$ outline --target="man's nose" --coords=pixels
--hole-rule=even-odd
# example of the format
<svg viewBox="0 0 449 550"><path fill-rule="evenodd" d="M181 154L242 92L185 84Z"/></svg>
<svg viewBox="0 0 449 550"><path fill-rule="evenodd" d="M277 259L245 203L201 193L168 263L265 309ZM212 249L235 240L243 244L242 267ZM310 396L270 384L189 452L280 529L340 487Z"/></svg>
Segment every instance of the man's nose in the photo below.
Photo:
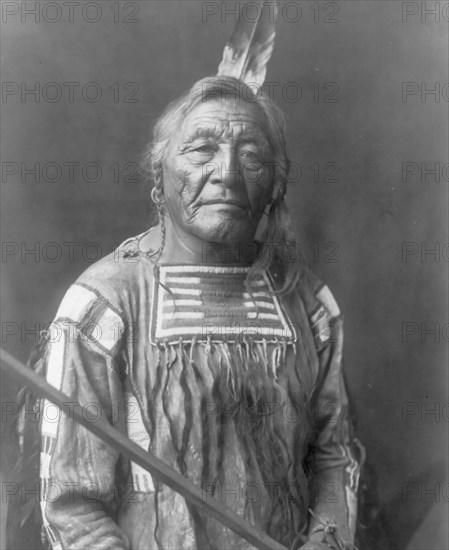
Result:
<svg viewBox="0 0 449 550"><path fill-rule="evenodd" d="M240 182L240 168L235 148L231 146L224 146L219 148L212 162L208 163L209 167L213 170L208 180L212 183L225 185L227 187L231 187Z"/></svg>

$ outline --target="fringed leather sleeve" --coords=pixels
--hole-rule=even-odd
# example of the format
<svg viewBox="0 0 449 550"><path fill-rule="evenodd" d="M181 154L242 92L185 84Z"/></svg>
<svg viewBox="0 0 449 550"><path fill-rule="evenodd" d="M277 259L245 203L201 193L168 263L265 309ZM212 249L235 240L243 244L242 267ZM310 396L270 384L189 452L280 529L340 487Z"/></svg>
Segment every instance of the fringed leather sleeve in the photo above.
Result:
<svg viewBox="0 0 449 550"><path fill-rule="evenodd" d="M41 458L40 473L42 486L41 505L44 526L53 549L87 548L124 550L127 546L126 537L111 517L117 498L115 470L119 456L117 452L57 408L48 401L44 401L41 419ZM119 312L108 302L94 291L79 284L74 284L67 293L49 330L46 372L47 381L81 405L83 413L92 419L102 417L115 424L119 424L114 411L123 410L121 386L117 363L123 322Z"/></svg>
<svg viewBox="0 0 449 550"><path fill-rule="evenodd" d="M322 286L316 293L317 303L311 318L312 327L319 357L319 373L314 397L315 409L315 436L311 464L313 475L312 500L308 535L309 540L328 543L331 548L344 549L353 549L356 520L359 465L354 457L353 439L348 410L348 400L342 370L343 330L343 319L337 304L327 286Z"/></svg>

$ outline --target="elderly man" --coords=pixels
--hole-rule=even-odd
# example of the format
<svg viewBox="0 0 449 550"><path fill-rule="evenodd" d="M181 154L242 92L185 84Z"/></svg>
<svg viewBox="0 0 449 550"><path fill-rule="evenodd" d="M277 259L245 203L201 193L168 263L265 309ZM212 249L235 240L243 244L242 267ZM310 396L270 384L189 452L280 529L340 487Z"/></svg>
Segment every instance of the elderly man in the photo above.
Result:
<svg viewBox="0 0 449 550"><path fill-rule="evenodd" d="M47 380L84 406L87 415L102 415L141 446L202 487L205 500L212 495L285 546L305 549L352 548L355 524L358 465L354 459L342 371L342 317L329 289L318 282L300 261L285 202L288 162L286 155L284 116L273 103L234 78L222 76L201 80L167 110L155 126L154 139L146 155L146 166L151 170L154 186L152 193L160 224L141 235L124 242L117 251L89 268L68 291L59 308L44 354ZM210 517L199 512L183 498L64 415L54 422L42 415L41 475L43 482L42 515L52 548L141 549L211 549L252 548L248 543Z"/></svg>

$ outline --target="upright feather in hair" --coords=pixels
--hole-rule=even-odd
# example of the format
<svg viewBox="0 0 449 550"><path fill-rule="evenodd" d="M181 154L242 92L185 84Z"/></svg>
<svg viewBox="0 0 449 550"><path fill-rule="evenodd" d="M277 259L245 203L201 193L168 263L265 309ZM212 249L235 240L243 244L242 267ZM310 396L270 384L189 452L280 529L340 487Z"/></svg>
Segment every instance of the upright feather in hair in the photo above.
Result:
<svg viewBox="0 0 449 550"><path fill-rule="evenodd" d="M273 1L260 1L256 17L249 17L252 10L245 10L245 13L241 13L235 27L230 41L226 44L223 55L218 71L218 76L230 76L238 79L248 84L256 84L261 87L265 81L266 67L273 51L275 35L275 23L278 11L277 2ZM254 3L250 4L254 7Z"/></svg>

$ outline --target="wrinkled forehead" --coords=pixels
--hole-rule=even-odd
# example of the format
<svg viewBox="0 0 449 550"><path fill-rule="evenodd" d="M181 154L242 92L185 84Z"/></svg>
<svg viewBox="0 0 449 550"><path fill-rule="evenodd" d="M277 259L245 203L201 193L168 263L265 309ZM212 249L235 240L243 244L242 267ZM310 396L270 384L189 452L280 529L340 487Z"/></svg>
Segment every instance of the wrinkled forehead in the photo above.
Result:
<svg viewBox="0 0 449 550"><path fill-rule="evenodd" d="M223 102L215 100L209 100L208 102L202 103L195 107L186 117L181 126L181 132L184 139L193 139L197 136L206 135L215 136L224 139L237 139L241 136L247 136L268 143L269 141L268 134L264 118L259 108L252 104L242 101Z"/></svg>

